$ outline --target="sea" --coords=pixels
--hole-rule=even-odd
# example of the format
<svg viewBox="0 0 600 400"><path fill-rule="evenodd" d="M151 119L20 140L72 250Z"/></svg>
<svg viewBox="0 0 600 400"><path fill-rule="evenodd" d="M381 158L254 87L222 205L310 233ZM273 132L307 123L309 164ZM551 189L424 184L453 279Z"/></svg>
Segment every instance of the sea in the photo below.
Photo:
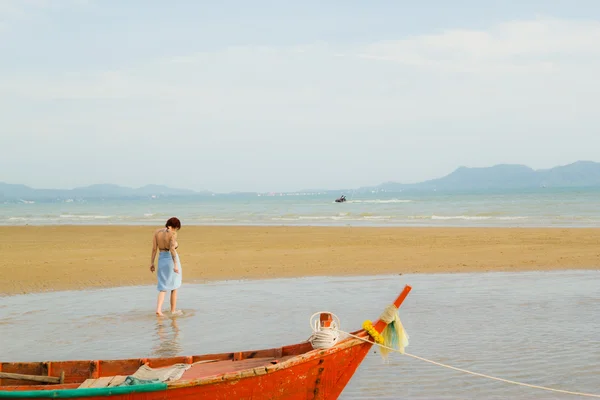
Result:
<svg viewBox="0 0 600 400"><path fill-rule="evenodd" d="M344 193L349 201L336 204L334 195L321 193L265 194L248 194L183 197L169 197L153 196L143 199L103 199L91 200L69 199L51 202L39 202L24 199L18 202L7 202L0 204L0 225L71 225L76 224L99 225L161 225L171 216L178 216L184 225L301 225L324 226L489 226L514 227L600 227L600 188L566 189L540 188L533 190L507 191L440 192L402 193L377 192L361 193Z"/></svg>

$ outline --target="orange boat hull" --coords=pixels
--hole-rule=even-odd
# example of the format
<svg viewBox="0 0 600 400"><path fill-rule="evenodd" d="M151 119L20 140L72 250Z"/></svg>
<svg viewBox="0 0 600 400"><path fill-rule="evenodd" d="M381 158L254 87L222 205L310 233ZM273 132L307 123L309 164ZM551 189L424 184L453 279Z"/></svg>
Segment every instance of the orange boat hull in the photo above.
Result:
<svg viewBox="0 0 600 400"><path fill-rule="evenodd" d="M240 373L234 372L195 379L189 379L169 384L164 389L148 392L118 393L117 389L108 395L112 399L213 399L217 400L244 399L260 400L265 399L337 399L367 354L372 345L356 339L349 339L330 349L313 350L299 356L291 357L280 363L271 364L267 367L250 369ZM56 385L40 386L22 386L0 387L7 390L0 398L11 398L10 393L21 399L34 397L25 397L27 393L35 393L35 397L86 399L106 399L107 395L106 390L96 396L81 389L76 389L78 384L64 383L59 390ZM306 347L306 343L289 347ZM80 398L76 392L81 390Z"/></svg>
<svg viewBox="0 0 600 400"><path fill-rule="evenodd" d="M203 385L168 389L165 398L170 399L185 399L200 398L220 400L233 399L251 399L255 400L278 399L294 400L307 399L337 399L370 349L371 345L363 342L345 349L301 362L293 366L285 368L260 376L248 377L237 380Z"/></svg>

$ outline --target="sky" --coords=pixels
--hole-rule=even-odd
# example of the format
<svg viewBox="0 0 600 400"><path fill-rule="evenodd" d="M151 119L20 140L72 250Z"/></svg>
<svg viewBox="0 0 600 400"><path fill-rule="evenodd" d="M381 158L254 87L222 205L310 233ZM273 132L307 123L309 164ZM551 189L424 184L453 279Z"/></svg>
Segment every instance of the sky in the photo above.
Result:
<svg viewBox="0 0 600 400"><path fill-rule="evenodd" d="M600 161L600 1L594 0L436 0L407 1L399 0L207 1L191 0L0 0L0 181L42 188L68 188L106 182L133 187L153 184L212 191L286 191L316 188L346 188L374 185L388 181L410 183L443 176L460 166L481 167L504 163L524 164L539 170L582 160Z"/></svg>

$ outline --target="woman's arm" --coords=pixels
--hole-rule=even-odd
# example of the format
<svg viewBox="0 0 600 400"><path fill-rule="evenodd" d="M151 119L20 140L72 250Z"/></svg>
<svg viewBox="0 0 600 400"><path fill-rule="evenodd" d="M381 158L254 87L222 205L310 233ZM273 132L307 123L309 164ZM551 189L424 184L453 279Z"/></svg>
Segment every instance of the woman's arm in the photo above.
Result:
<svg viewBox="0 0 600 400"><path fill-rule="evenodd" d="M154 265L154 261L156 256L157 250L157 237L156 232L153 237L152 251L151 258L151 264L150 268L151 272L154 272L155 269Z"/></svg>
<svg viewBox="0 0 600 400"><path fill-rule="evenodd" d="M173 261L174 268L174 272L179 273L179 271L177 263L177 259L176 246L177 246L176 241L176 233L173 233L170 238L169 244L169 248Z"/></svg>

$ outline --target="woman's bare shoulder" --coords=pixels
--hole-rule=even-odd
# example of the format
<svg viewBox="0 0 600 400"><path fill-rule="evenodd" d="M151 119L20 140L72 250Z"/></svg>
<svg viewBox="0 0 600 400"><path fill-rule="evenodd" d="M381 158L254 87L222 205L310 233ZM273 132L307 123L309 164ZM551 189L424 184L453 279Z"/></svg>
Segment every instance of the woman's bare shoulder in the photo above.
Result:
<svg viewBox="0 0 600 400"><path fill-rule="evenodd" d="M162 236L164 237L170 238L173 237L177 237L176 232L174 232L167 230L164 228L159 228L154 231L154 235L155 237L158 236L159 232L160 233L166 234Z"/></svg>

